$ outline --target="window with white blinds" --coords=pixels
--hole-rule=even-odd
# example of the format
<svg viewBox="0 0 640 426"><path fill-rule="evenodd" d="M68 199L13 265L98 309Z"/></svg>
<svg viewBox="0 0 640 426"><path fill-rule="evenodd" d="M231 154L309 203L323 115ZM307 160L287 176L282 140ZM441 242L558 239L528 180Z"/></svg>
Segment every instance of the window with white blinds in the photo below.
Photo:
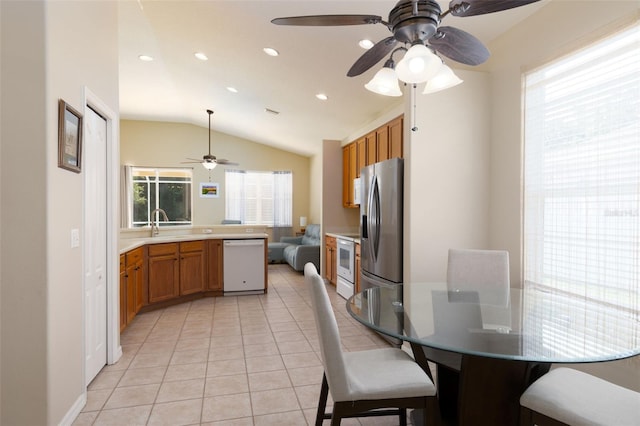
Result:
<svg viewBox="0 0 640 426"><path fill-rule="evenodd" d="M250 224L272 226L292 226L292 173L288 171L255 171L225 170L226 206L225 219L235 220L241 220L243 224Z"/></svg>
<svg viewBox="0 0 640 426"><path fill-rule="evenodd" d="M544 286L570 296L563 312L553 312L548 314L550 328L561 328L563 324L552 319L577 317L569 300L585 300L607 309L613 307L622 315L631 315L637 319L640 306L639 276L640 268L640 25L635 25L572 54L527 73L524 78L524 275L525 285ZM606 328L598 318L598 308L581 313L586 327L593 327L595 340L606 338ZM616 336L615 339L630 339L637 334L631 331L627 336Z"/></svg>

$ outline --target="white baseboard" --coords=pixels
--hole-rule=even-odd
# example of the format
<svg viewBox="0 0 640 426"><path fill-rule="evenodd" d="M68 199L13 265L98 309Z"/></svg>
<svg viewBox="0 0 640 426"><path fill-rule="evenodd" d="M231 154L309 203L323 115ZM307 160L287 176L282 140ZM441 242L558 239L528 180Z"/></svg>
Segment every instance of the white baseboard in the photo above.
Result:
<svg viewBox="0 0 640 426"><path fill-rule="evenodd" d="M58 426L69 426L73 423L80 413L86 404L87 400L87 394L86 389L83 392L74 403L66 414L60 422Z"/></svg>

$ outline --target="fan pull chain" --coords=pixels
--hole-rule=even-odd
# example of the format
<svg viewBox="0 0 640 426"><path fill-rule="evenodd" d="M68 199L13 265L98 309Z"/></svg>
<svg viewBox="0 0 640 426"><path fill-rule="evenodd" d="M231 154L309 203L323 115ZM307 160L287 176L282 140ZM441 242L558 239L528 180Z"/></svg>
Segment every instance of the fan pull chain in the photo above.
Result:
<svg viewBox="0 0 640 426"><path fill-rule="evenodd" d="M417 85L414 83L411 87L411 95L410 100L412 105L411 120L411 131L414 132L418 131L418 128L415 123L416 123L416 89Z"/></svg>

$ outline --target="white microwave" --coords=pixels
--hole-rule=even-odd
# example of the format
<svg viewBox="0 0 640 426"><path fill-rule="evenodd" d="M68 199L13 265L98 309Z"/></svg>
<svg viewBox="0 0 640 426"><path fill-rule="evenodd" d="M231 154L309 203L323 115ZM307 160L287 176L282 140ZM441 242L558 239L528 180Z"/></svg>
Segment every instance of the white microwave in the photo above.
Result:
<svg viewBox="0 0 640 426"><path fill-rule="evenodd" d="M357 205L361 204L361 179L360 177L353 179L353 196L354 204L358 204Z"/></svg>

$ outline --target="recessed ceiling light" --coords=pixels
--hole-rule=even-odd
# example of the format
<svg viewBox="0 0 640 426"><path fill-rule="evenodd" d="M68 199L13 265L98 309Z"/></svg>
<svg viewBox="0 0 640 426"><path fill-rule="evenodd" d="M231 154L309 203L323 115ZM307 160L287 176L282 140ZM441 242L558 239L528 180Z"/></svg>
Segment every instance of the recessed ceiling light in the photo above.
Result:
<svg viewBox="0 0 640 426"><path fill-rule="evenodd" d="M138 58L143 61L152 61L155 59L151 56L147 55L139 55Z"/></svg>
<svg viewBox="0 0 640 426"><path fill-rule="evenodd" d="M208 59L207 55L201 52L197 52L193 55L198 59L204 61L208 60Z"/></svg>
<svg viewBox="0 0 640 426"><path fill-rule="evenodd" d="M374 46L374 44L371 40L365 39L361 40L358 43L361 48L366 49L368 50Z"/></svg>
<svg viewBox="0 0 640 426"><path fill-rule="evenodd" d="M318 93L317 95L316 93L316 98L320 99L318 100L322 100L324 101L328 99L328 96L326 94L322 93Z"/></svg>
<svg viewBox="0 0 640 426"><path fill-rule="evenodd" d="M266 54L270 56L274 56L274 57L279 55L279 53L278 51L274 49L269 47L267 47L263 48L263 50Z"/></svg>
<svg viewBox="0 0 640 426"><path fill-rule="evenodd" d="M238 90L236 88L232 87L226 87L226 89L230 92L234 93L238 93Z"/></svg>

